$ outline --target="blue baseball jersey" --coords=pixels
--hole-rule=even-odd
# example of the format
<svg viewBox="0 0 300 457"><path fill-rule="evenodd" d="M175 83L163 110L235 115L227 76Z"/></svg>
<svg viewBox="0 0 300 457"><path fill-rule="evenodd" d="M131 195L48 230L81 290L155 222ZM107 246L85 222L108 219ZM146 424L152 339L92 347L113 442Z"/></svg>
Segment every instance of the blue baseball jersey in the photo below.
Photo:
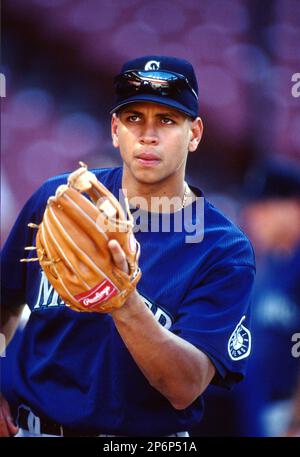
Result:
<svg viewBox="0 0 300 457"><path fill-rule="evenodd" d="M43 273L38 262L26 263L18 262L24 255L24 246L35 245L35 231L26 227L29 222L40 224L48 197L54 194L57 187L66 182L67 175L60 175L45 182L25 205L17 220L3 249L2 258L2 303L11 307L27 303L32 312L24 330L11 393L15 409L20 403L30 406L35 414L76 430L131 436L147 436L164 435L189 429L199 422L203 413L203 404L201 396L184 410L176 410L163 395L151 386L134 361L118 333L110 315L94 313L78 313L66 307ZM247 359L251 350L251 334L249 328L249 304L255 272L254 256L251 244L241 230L205 199L200 190L193 188L199 198L185 209L168 215L170 227L165 231L163 218L167 216L161 213L148 213L132 208L136 224L135 235L141 246L140 264L142 277L137 287L138 292L161 325L206 353L216 367L213 383L228 388L243 378ZM122 168L93 170L99 180L119 199L122 179ZM203 225L203 234L193 239L192 228ZM178 224L186 209L186 221L179 230ZM197 211L197 201L202 201L202 211Z"/></svg>

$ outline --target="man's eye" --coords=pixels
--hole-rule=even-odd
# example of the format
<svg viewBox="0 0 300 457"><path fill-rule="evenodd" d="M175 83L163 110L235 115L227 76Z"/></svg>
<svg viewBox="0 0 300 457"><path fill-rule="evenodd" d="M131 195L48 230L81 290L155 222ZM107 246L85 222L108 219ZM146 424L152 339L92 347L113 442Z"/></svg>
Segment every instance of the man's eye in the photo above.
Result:
<svg viewBox="0 0 300 457"><path fill-rule="evenodd" d="M161 122L164 124L174 124L174 121L171 119L167 117L165 117L161 119Z"/></svg>
<svg viewBox="0 0 300 457"><path fill-rule="evenodd" d="M138 122L136 121L140 120L140 116L136 115L131 115L129 116L128 116L127 120L130 122Z"/></svg>

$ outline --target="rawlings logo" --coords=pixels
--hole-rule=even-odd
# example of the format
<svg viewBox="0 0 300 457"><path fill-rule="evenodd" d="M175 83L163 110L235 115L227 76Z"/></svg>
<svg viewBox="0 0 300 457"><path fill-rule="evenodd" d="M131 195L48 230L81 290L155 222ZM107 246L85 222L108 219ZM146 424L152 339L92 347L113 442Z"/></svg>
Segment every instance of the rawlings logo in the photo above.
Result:
<svg viewBox="0 0 300 457"><path fill-rule="evenodd" d="M79 294L75 296L76 300L77 300L87 308L92 307L108 299L117 294L117 290L115 286L110 282L106 279L100 284L99 284L90 290L86 292Z"/></svg>
<svg viewBox="0 0 300 457"><path fill-rule="evenodd" d="M99 293L98 291L94 297L90 298L87 298L83 300L83 304L86 306L88 306L90 304L99 303L97 302L102 301L102 299L110 297L109 296L111 291L109 286L106 286L104 290Z"/></svg>

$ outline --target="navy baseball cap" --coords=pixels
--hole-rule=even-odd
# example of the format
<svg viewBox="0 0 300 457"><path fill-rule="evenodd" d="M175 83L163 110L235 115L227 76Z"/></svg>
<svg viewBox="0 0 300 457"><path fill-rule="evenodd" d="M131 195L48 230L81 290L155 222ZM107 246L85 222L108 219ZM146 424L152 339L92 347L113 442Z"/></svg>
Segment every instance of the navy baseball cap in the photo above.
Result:
<svg viewBox="0 0 300 457"><path fill-rule="evenodd" d="M123 65L121 71L114 79L116 95L116 100L110 111L112 113L116 112L122 107L128 104L136 102L152 102L162 104L178 110L191 117L196 118L199 112L198 99L198 86L196 76L192 65L186 60L168 56L163 56L152 55L140 57L127 62Z"/></svg>

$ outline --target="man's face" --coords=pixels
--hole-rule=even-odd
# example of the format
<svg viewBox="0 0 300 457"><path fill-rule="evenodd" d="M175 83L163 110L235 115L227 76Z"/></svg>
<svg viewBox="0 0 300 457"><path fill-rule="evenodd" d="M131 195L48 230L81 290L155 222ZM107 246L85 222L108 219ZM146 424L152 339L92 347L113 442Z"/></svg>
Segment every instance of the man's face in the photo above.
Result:
<svg viewBox="0 0 300 457"><path fill-rule="evenodd" d="M112 116L112 134L114 147L119 148L124 164L124 170L127 175L142 183L152 184L170 177L183 177L188 151L195 151L200 141L202 133L202 125L200 117L193 121L179 111L156 103L141 102L126 105L117 115Z"/></svg>

